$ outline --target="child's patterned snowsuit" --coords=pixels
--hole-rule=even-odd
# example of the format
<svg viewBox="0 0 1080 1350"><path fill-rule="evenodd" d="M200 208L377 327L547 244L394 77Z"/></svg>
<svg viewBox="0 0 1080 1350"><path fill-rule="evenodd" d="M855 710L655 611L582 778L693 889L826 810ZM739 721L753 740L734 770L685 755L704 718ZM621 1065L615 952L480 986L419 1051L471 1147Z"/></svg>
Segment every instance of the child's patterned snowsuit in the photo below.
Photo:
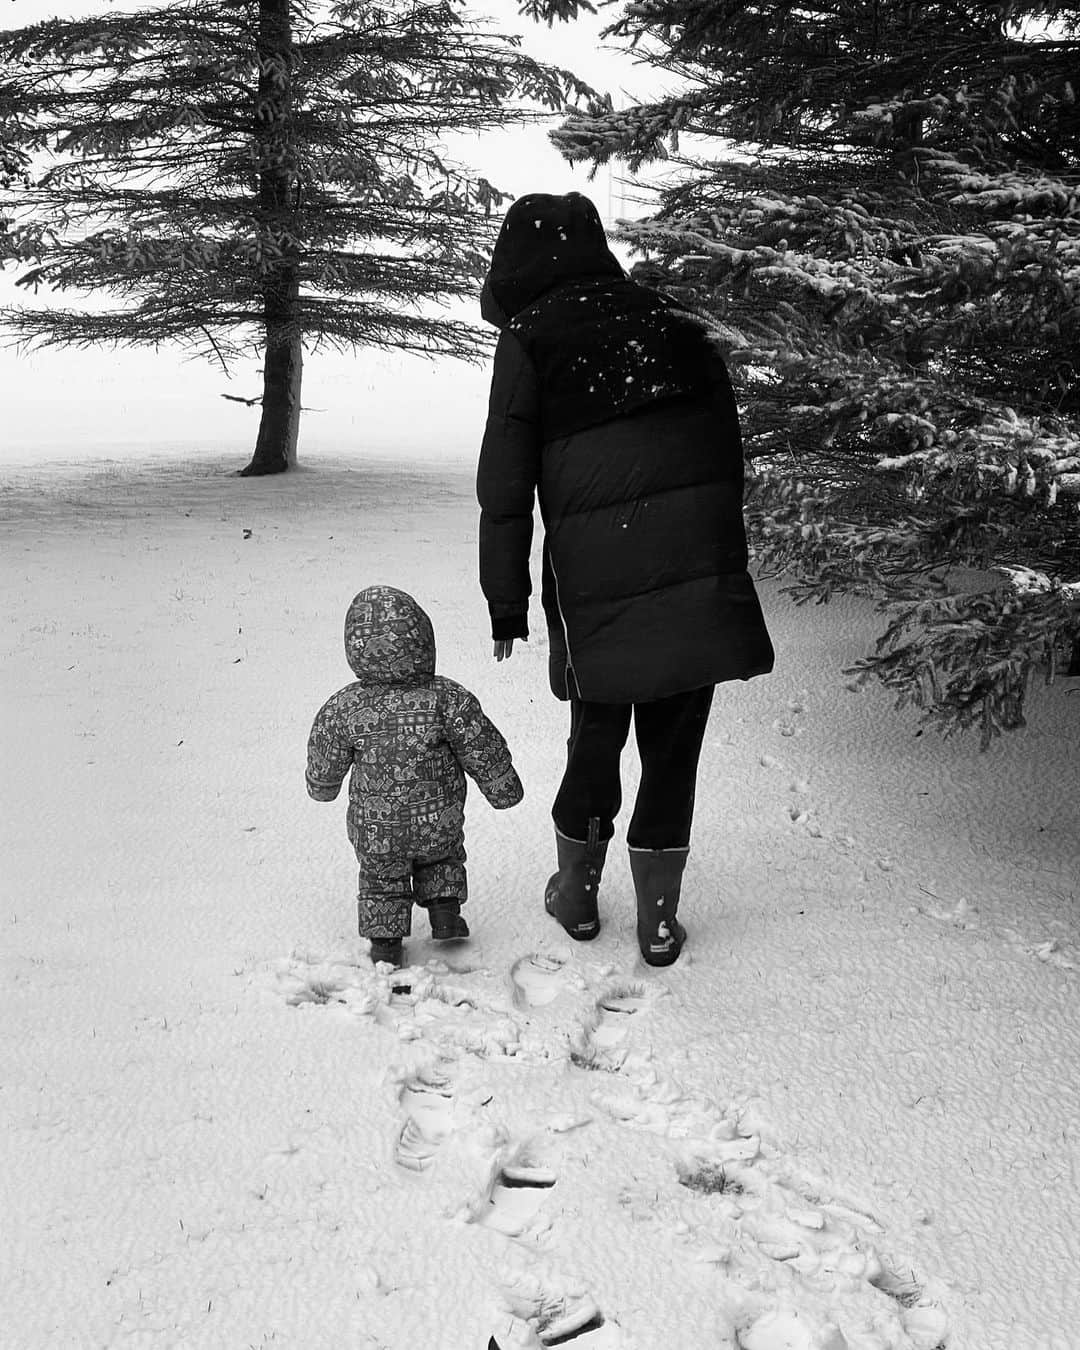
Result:
<svg viewBox="0 0 1080 1350"><path fill-rule="evenodd" d="M430 619L410 595L390 587L376 586L361 591L350 604L345 623L346 656L358 679L331 697L316 716L309 739L306 781L309 795L320 802L336 799L345 775L351 770L346 828L360 865L358 899L360 934L368 938L395 939L410 935L412 902L425 906L437 900L467 899L464 834L465 773L469 774L495 809L511 808L524 794L504 737L484 714L475 696L454 681L435 675L435 641Z"/></svg>

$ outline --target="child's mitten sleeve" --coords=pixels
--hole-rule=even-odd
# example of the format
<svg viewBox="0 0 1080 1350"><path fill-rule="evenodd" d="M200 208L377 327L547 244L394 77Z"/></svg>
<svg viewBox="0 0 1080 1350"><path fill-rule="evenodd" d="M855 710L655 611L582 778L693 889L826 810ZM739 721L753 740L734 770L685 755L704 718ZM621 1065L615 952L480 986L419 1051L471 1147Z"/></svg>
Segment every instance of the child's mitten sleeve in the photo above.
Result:
<svg viewBox="0 0 1080 1350"><path fill-rule="evenodd" d="M306 782L308 794L317 801L332 801L338 796L342 782L353 764L353 748L345 733L345 728L340 714L337 695L324 705L316 716L308 740Z"/></svg>
<svg viewBox="0 0 1080 1350"><path fill-rule="evenodd" d="M489 803L496 809L505 809L515 805L523 799L523 787L513 766L510 752L504 737L482 710L476 697L462 686L439 677L444 723L449 744L467 774L475 781Z"/></svg>

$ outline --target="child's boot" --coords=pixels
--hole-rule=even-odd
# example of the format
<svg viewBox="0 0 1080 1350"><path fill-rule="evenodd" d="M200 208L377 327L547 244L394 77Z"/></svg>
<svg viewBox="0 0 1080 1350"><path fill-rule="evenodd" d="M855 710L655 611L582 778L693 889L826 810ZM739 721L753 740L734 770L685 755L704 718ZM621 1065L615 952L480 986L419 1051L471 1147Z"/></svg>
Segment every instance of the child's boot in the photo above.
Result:
<svg viewBox="0 0 1080 1350"><path fill-rule="evenodd" d="M396 938L370 938L370 958L373 964L380 962L386 962L397 968L404 964L403 940Z"/></svg>
<svg viewBox="0 0 1080 1350"><path fill-rule="evenodd" d="M386 895L384 891L374 892L364 885L365 875L361 872L360 887L357 897L357 918L359 935L370 940L370 958L372 963L385 962L397 967L404 965L403 939L410 934L411 896Z"/></svg>
<svg viewBox="0 0 1080 1350"><path fill-rule="evenodd" d="M549 878L545 892L545 911L556 919L571 937L579 941L593 940L599 933L598 888L609 842L598 838L599 820L593 817L589 822L587 840L581 841L569 838L556 829L558 871Z"/></svg>
<svg viewBox="0 0 1080 1350"><path fill-rule="evenodd" d="M689 852L688 848L662 849L644 849L629 847L629 857L637 904L637 935L640 951L646 963L653 966L667 966L678 960L687 932L676 918L681 889L681 881Z"/></svg>
<svg viewBox="0 0 1080 1350"><path fill-rule="evenodd" d="M461 907L460 901L450 898L430 902L427 907L432 939L438 941L449 941L467 938L470 933L467 923L460 913Z"/></svg>

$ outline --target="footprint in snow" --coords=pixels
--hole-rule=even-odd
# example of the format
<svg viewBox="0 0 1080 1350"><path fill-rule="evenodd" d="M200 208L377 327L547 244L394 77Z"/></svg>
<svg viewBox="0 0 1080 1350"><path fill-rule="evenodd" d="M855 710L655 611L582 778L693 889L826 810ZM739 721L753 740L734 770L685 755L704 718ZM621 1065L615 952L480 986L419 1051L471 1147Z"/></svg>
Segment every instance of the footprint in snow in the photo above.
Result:
<svg viewBox="0 0 1080 1350"><path fill-rule="evenodd" d="M539 1344L543 1347L555 1347L572 1343L574 1350L620 1350L624 1343L615 1324L605 1323L601 1315L597 1312L590 1320L582 1323L575 1317L569 1325L569 1330L558 1332L551 1330L539 1334ZM493 1336L488 1342L488 1350L503 1350Z"/></svg>
<svg viewBox="0 0 1080 1350"><path fill-rule="evenodd" d="M608 1086L593 1092L590 1097L592 1103L620 1125L678 1139L699 1141L718 1164L753 1161L761 1154L760 1134L744 1131L737 1113L723 1111L713 1102L690 1094L675 1080L659 1072L650 1064L625 1068Z"/></svg>
<svg viewBox="0 0 1080 1350"><path fill-rule="evenodd" d="M584 1306L573 1310L554 1320L538 1331L541 1347L555 1347L572 1343L580 1350L616 1350L619 1344L614 1328L606 1324L598 1307L589 1299Z"/></svg>
<svg viewBox="0 0 1080 1350"><path fill-rule="evenodd" d="M369 974L344 954L319 955L295 952L291 957L274 962L274 984L289 1006L300 1007L352 1003L363 1000Z"/></svg>
<svg viewBox="0 0 1080 1350"><path fill-rule="evenodd" d="M543 1347L571 1345L577 1350L619 1350L623 1343L616 1324L606 1320L596 1302L584 1291L559 1290L553 1278L545 1279L534 1271L518 1273L504 1285L504 1298L513 1315L528 1323ZM499 1346L493 1337L490 1343Z"/></svg>
<svg viewBox="0 0 1080 1350"><path fill-rule="evenodd" d="M849 1224L865 1232L881 1235L885 1230L872 1211L873 1207L865 1198L848 1193L820 1174L806 1169L773 1161L770 1165L771 1178L778 1185L797 1195L806 1206L821 1210L835 1221Z"/></svg>
<svg viewBox="0 0 1080 1350"><path fill-rule="evenodd" d="M407 1116L394 1149L395 1161L404 1168L418 1172L427 1170L433 1165L440 1143L454 1130L454 1096L449 1080L436 1066L424 1069L410 1076L403 1085L399 1094L399 1103Z"/></svg>
<svg viewBox="0 0 1080 1350"><path fill-rule="evenodd" d="M722 1205L721 1215L729 1227L718 1230L729 1240L716 1246L717 1259L734 1279L753 1252L785 1269L784 1284L777 1286L766 1273L759 1287L802 1291L800 1302L758 1312L753 1321L740 1331L737 1344L744 1350L847 1350L848 1344L829 1317L829 1290L863 1301L882 1327L889 1323L919 1350L944 1350L949 1320L913 1275L903 1276L890 1269L876 1249L874 1239L885 1231L864 1203L829 1185L823 1178L799 1172L774 1158L760 1157L751 1163L716 1162L712 1151L691 1154L677 1168L680 1183L700 1195L705 1206ZM891 1319L880 1312L879 1301L884 1294L896 1305ZM731 1223L740 1236L737 1245L730 1241ZM750 1260L750 1270L762 1271Z"/></svg>
<svg viewBox="0 0 1080 1350"><path fill-rule="evenodd" d="M568 984L565 970L566 958L556 953L533 953L517 960L512 967L510 974L515 1004L520 1008L527 1009L545 1006L555 1001L566 989Z"/></svg>
<svg viewBox="0 0 1080 1350"><path fill-rule="evenodd" d="M603 1019L609 1019L613 1015L620 1017L633 1015L648 1009L657 997L656 992L642 982L632 984L614 986L603 993L597 1001L597 1008Z"/></svg>
<svg viewBox="0 0 1080 1350"><path fill-rule="evenodd" d="M739 1331L735 1341L740 1350L848 1350L851 1344L835 1321L827 1314L817 1314L788 1303L754 1317L752 1323ZM945 1350L947 1320L938 1308L910 1308L902 1319L902 1333L910 1344L920 1350Z"/></svg>
<svg viewBox="0 0 1080 1350"><path fill-rule="evenodd" d="M1025 945L1023 949L1027 955L1033 956L1044 963L1066 971L1075 971L1077 967L1076 961L1070 960L1057 938L1035 945Z"/></svg>
<svg viewBox="0 0 1080 1350"><path fill-rule="evenodd" d="M836 1323L808 1317L796 1307L775 1309L756 1317L752 1324L737 1334L736 1343L740 1350L848 1350L848 1342Z"/></svg>
<svg viewBox="0 0 1080 1350"><path fill-rule="evenodd" d="M551 1169L520 1162L507 1162L502 1166L482 1203L474 1212L471 1220L513 1238L520 1238L526 1233L550 1190L556 1185L557 1176Z"/></svg>
<svg viewBox="0 0 1080 1350"><path fill-rule="evenodd" d="M784 712L772 722L772 729L784 737L792 737L802 735L804 728L799 720L806 710L806 697L805 693L801 696L788 700Z"/></svg>
<svg viewBox="0 0 1080 1350"><path fill-rule="evenodd" d="M571 1051L570 1060L579 1067L591 1070L616 1071L625 1063L626 1053L622 1046L627 1037L631 1021L639 1014L649 1009L659 995L645 983L611 985L597 1000L592 1015L584 1021L575 1046Z"/></svg>
<svg viewBox="0 0 1080 1350"><path fill-rule="evenodd" d="M389 967L378 970L372 967L365 954L360 960L348 953L332 953L324 956L294 953L292 957L275 962L274 975L275 983L288 1005L302 1008L330 1005L343 1006L353 1013L364 1015L376 1013L389 1004L398 1003L411 994L414 984L424 972L414 967L391 971Z"/></svg>
<svg viewBox="0 0 1080 1350"><path fill-rule="evenodd" d="M297 1007L307 1004L324 1005L330 1002L341 1002L344 985L333 980L313 978L309 981L299 982L286 996L286 1002L291 1006Z"/></svg>

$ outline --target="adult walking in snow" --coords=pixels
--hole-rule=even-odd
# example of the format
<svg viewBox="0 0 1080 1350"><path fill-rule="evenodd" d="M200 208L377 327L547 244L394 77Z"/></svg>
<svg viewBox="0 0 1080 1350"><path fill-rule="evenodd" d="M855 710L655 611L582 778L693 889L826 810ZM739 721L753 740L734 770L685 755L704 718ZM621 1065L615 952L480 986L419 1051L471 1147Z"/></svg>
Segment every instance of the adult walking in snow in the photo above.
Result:
<svg viewBox="0 0 1080 1350"><path fill-rule="evenodd" d="M558 869L546 886L545 907L575 940L593 939L600 930L597 891L621 798L620 758L633 720L643 773L626 837L637 901L637 937L644 961L664 966L677 960L687 934L675 915L690 841L698 760L716 683L768 673L773 650L750 575L742 512L743 458L737 410L724 363L699 323L664 297L629 280L609 249L599 215L589 199L577 194L532 194L515 201L503 222L481 298L483 318L499 327L487 422L478 467L481 587L489 605L496 660L511 656L514 640L527 638L534 493L543 519L542 603L549 631L551 690L571 707L566 769L553 805Z"/></svg>

